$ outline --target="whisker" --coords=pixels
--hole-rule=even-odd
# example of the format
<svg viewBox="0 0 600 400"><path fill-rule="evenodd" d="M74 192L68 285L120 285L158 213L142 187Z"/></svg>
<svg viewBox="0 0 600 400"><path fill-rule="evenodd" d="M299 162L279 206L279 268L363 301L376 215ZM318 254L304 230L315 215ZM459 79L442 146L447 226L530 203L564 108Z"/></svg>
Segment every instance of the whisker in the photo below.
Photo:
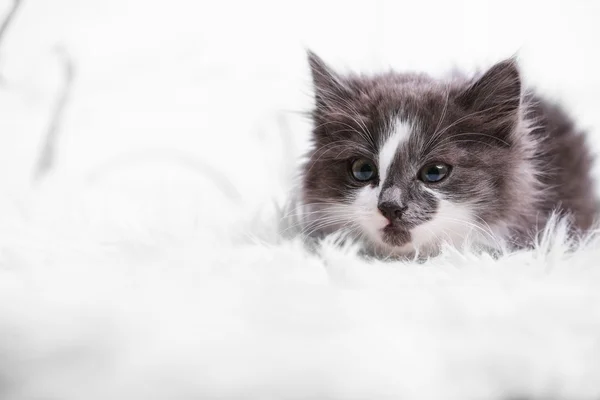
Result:
<svg viewBox="0 0 600 400"><path fill-rule="evenodd" d="M457 222L471 228L473 228L477 230L483 234L487 235L490 239L495 240L495 236L493 232L489 232L483 227L473 222L461 219L448 217L446 216L439 216L438 214L437 218L448 221Z"/></svg>

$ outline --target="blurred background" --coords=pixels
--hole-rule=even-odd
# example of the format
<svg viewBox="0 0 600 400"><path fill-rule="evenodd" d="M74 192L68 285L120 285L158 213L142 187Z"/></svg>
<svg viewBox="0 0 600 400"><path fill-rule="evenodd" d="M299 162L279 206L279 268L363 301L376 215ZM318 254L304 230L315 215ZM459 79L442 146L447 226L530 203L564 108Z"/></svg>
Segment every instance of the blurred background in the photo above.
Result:
<svg viewBox="0 0 600 400"><path fill-rule="evenodd" d="M457 398L491 398L489 390L509 398L560 398L560 393L590 393L597 390L598 279L590 267L597 258L595 251L567 258L559 245L547 257L541 252L528 252L493 265L491 260L452 253L427 267L387 269L338 252L312 259L298 244L269 246L279 238L272 206L285 200L299 158L308 144L310 122L302 116L313 104L306 53L308 47L340 71L421 70L438 76L454 68L475 71L517 53L526 83L563 104L591 136L591 145L600 150L600 1L368 0L19 0L0 0L0 331L0 395L1 399L177 398L170 393L224 393L220 398L252 397L252 393L290 393L298 399L315 387L321 398L361 397L361 393L415 393L456 394ZM267 246L247 246L235 234L259 237Z"/></svg>
<svg viewBox="0 0 600 400"><path fill-rule="evenodd" d="M0 21L16 9L0 40L0 181L6 193L32 187L84 188L99 196L99 188L113 187L119 193L146 185L178 198L173 190L195 188L190 200L203 205L222 201L216 194L248 204L262 204L269 198L283 196L291 183L297 158L306 148L310 124L301 114L311 108L311 89L305 53L308 47L341 71L420 70L438 75L457 67L471 72L517 53L527 83L565 104L581 126L593 134L593 145L598 147L600 74L599 37L600 2L592 0L548 1L422 1L362 0L299 1L83 0L0 0Z"/></svg>

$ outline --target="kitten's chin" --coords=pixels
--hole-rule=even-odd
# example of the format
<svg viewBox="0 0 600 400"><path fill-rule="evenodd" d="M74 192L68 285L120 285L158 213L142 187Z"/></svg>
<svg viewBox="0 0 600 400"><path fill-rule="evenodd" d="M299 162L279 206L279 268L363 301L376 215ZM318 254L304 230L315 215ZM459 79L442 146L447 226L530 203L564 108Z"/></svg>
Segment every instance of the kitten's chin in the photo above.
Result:
<svg viewBox="0 0 600 400"><path fill-rule="evenodd" d="M374 217L362 222L363 231L367 240L365 244L376 254L380 256L411 256L418 252L420 253L422 249L417 249L411 230L406 227L390 224L389 220L381 215L380 213L376 213Z"/></svg>
<svg viewBox="0 0 600 400"><path fill-rule="evenodd" d="M372 250L378 255L387 256L409 256L415 254L416 249L412 241L411 231L401 228L388 225L377 230L371 237Z"/></svg>
<svg viewBox="0 0 600 400"><path fill-rule="evenodd" d="M386 245L394 247L403 247L411 243L411 232L403 228L394 226L390 224L385 227L381 230L381 239Z"/></svg>

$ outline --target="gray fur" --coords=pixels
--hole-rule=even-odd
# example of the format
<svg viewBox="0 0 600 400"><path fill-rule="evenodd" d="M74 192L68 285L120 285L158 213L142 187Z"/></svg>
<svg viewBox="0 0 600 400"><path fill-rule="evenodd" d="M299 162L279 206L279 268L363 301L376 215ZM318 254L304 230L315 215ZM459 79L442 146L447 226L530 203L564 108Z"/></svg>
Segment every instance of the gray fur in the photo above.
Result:
<svg viewBox="0 0 600 400"><path fill-rule="evenodd" d="M384 230L385 240L390 246L400 246L410 240L410 229L431 219L439 206L438 200L430 193L421 189L415 178L419 167L430 161L443 161L452 166L451 175L434 188L453 203L468 205L482 226L493 227L494 232L517 247L528 246L553 212L570 217L574 234L583 232L591 227L596 215L596 202L591 174L592 159L583 134L559 106L548 102L531 92L523 90L518 65L513 58L497 64L480 76L472 78L456 76L446 80L438 80L424 74L391 72L370 76L352 74L345 76L338 75L313 53L308 53L315 93L315 107L313 111L313 146L303 167L303 202L311 212L318 231L326 232L338 229L340 224L323 222L331 215L323 205L347 204L363 185L381 185L381 195L389 202L389 188L397 190L396 201L406 208L399 224L392 223ZM357 182L349 176L349 162L356 157L375 158L390 129L389 122L395 118L409 122L414 126L414 134L398 149L385 182Z"/></svg>

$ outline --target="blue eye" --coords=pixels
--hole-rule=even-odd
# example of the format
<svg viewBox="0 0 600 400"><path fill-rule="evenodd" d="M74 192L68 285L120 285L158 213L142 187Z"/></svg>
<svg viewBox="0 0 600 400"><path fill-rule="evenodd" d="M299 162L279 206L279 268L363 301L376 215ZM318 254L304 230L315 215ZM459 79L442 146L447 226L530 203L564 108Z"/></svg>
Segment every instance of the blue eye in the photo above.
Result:
<svg viewBox="0 0 600 400"><path fill-rule="evenodd" d="M358 159L352 162L351 168L351 172L354 178L359 181L364 182L369 181L376 178L377 174L376 168L372 162L366 159Z"/></svg>
<svg viewBox="0 0 600 400"><path fill-rule="evenodd" d="M447 177L450 171L450 166L442 163L436 163L425 166L421 169L419 173L419 179L426 183L436 183L441 181Z"/></svg>

